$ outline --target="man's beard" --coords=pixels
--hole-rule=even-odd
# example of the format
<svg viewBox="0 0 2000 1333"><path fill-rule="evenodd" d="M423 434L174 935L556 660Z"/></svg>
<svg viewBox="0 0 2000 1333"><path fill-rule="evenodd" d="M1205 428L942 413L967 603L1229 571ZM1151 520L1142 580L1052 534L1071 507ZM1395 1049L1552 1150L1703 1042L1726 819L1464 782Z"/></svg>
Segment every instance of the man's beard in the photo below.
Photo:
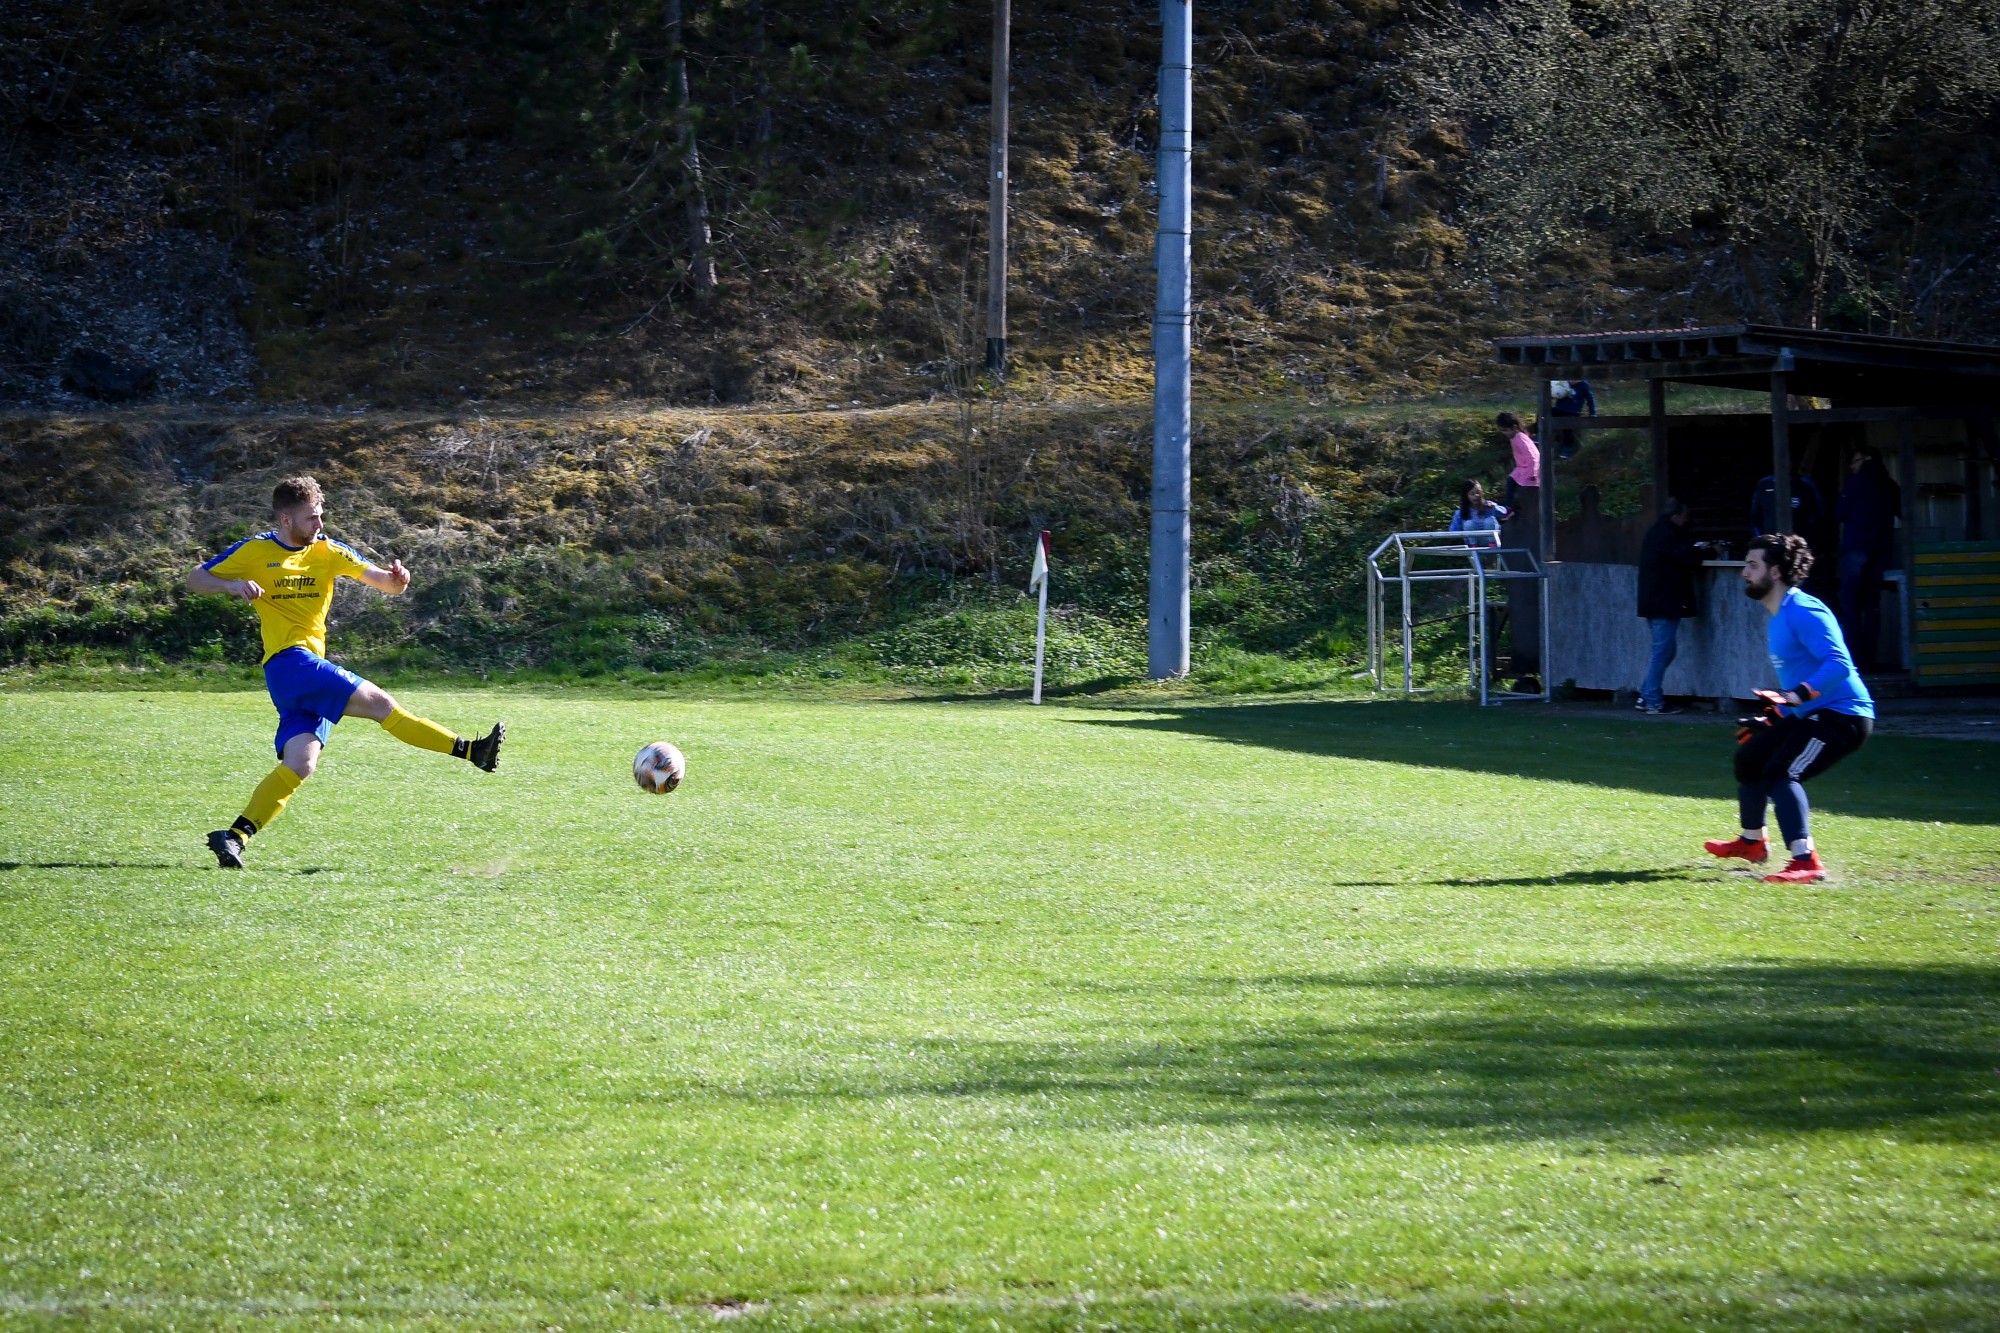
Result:
<svg viewBox="0 0 2000 1333"><path fill-rule="evenodd" d="M1761 600L1772 590L1775 580L1774 576L1768 575L1760 582L1754 582L1746 579L1743 586L1746 597L1755 600Z"/></svg>

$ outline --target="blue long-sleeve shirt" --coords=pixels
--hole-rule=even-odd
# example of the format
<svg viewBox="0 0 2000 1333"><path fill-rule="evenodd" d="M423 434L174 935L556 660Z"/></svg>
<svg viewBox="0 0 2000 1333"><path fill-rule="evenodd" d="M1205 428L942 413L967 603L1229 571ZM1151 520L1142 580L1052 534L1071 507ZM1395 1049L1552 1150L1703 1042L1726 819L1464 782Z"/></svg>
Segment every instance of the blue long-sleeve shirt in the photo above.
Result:
<svg viewBox="0 0 2000 1333"><path fill-rule="evenodd" d="M1818 693L1816 698L1784 711L1801 716L1824 709L1869 718L1876 716L1873 700L1855 667L1833 612L1819 599L1795 587L1788 592L1768 628L1768 650L1782 690L1795 691L1802 683Z"/></svg>
<svg viewBox="0 0 2000 1333"><path fill-rule="evenodd" d="M1502 507L1490 505L1475 514L1468 515L1461 509L1455 510L1448 531L1468 534L1466 545L1471 546L1498 546L1502 518L1506 512Z"/></svg>

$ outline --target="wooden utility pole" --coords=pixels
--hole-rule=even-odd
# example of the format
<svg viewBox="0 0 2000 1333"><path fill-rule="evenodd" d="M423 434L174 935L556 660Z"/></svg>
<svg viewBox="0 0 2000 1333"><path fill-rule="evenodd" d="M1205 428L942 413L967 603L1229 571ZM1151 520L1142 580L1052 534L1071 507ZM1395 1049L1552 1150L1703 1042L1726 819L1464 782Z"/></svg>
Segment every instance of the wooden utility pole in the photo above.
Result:
<svg viewBox="0 0 2000 1333"><path fill-rule="evenodd" d="M1658 517L1671 494L1668 452L1668 429L1666 419L1666 380L1655 376L1649 382L1649 436L1654 497L1653 513L1645 515L1649 522Z"/></svg>
<svg viewBox="0 0 2000 1333"><path fill-rule="evenodd" d="M1788 370L1782 369L1772 371L1770 378L1770 401L1773 454L1773 475L1774 485L1772 531L1779 534L1793 533L1795 529L1792 488L1793 463L1791 450Z"/></svg>
<svg viewBox="0 0 2000 1333"><path fill-rule="evenodd" d="M677 148L687 193L685 216L689 248L690 280L698 297L705 298L714 292L717 282L705 190L697 146L684 43L681 0L664 0L663 19L669 46L669 83L674 102Z"/></svg>
<svg viewBox="0 0 2000 1333"><path fill-rule="evenodd" d="M995 377L1004 377L1007 367L1006 300L1008 273L1007 220L1010 55L1010 0L994 0L991 94L992 98L989 185L989 256L986 367Z"/></svg>

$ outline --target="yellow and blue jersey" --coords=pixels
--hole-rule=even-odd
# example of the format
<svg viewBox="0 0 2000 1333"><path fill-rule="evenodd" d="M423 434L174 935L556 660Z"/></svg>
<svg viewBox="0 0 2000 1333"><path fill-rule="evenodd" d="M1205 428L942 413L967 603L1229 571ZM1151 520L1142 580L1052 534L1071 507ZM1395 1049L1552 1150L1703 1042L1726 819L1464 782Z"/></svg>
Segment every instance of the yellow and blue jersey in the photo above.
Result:
<svg viewBox="0 0 2000 1333"><path fill-rule="evenodd" d="M371 563L350 547L323 535L306 547L291 547L279 540L274 530L242 539L201 566L221 579L253 579L264 591L253 605L260 619L265 661L290 647L301 647L319 657L325 657L327 617L337 577L360 578Z"/></svg>

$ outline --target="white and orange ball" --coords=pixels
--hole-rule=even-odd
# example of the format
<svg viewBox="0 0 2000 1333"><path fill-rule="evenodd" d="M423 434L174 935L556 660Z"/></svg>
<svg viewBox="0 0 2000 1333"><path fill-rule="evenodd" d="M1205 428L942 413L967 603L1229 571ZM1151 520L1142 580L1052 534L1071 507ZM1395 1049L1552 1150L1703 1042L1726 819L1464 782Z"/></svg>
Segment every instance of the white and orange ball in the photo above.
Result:
<svg viewBox="0 0 2000 1333"><path fill-rule="evenodd" d="M635 757L633 768L634 777L639 787L650 793L665 794L674 791L681 783L685 774L686 762L682 752L670 742L656 741L643 746Z"/></svg>

